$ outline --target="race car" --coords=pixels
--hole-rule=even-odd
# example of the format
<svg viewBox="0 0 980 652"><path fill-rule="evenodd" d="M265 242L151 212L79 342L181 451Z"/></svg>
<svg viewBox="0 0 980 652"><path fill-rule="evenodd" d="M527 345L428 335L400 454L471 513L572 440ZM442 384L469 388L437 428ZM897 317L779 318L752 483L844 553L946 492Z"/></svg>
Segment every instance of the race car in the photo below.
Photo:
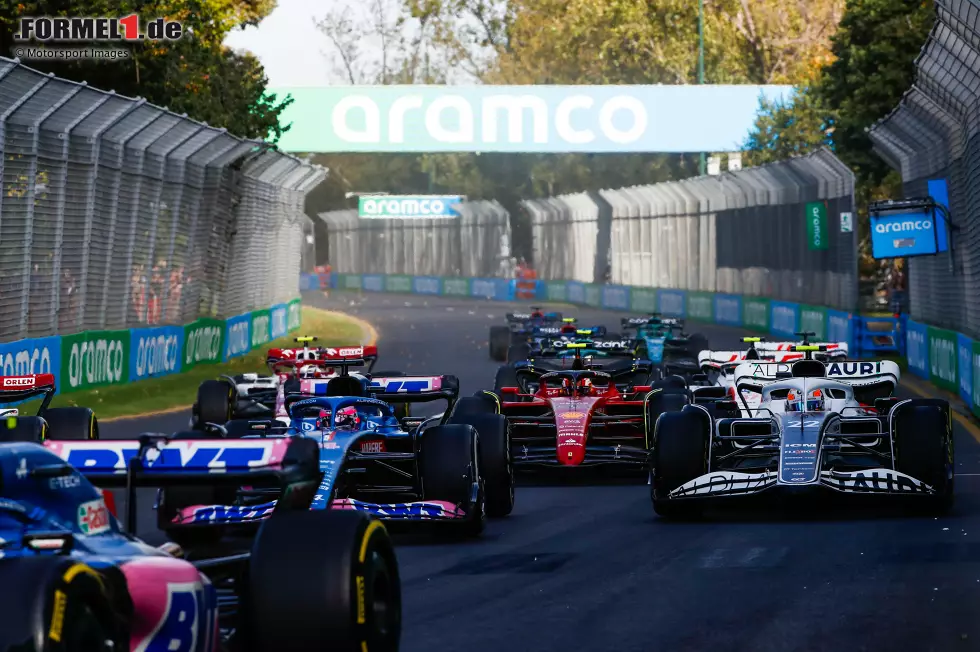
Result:
<svg viewBox="0 0 980 652"><path fill-rule="evenodd" d="M553 312L543 313L541 307L533 306L530 313L508 313L504 316L507 322L507 326L491 326L489 338L489 354L491 359L499 361L506 361L508 349L511 345L523 343L539 329L559 328L564 324L574 324L574 318L564 318L561 313Z"/></svg>
<svg viewBox="0 0 980 652"><path fill-rule="evenodd" d="M501 414L507 417L511 431L513 461L516 468L574 467L611 465L643 470L648 463L648 441L646 425L646 402L653 389L649 386L636 386L620 391L610 373L588 369L545 372L537 376L533 391L518 385L501 388L490 396L499 401Z"/></svg>
<svg viewBox="0 0 980 652"><path fill-rule="evenodd" d="M849 350L847 342L814 342L810 340L817 335L813 332L797 332L798 341L769 341L764 338L742 338L746 342L754 342L754 348L763 353L783 352L790 353L792 348L800 345L807 346L814 345L822 347L820 351L813 354L814 359L830 362L847 360Z"/></svg>
<svg viewBox="0 0 980 652"><path fill-rule="evenodd" d="M622 318L621 323L624 331L634 331L635 348L639 357L650 360L658 370L662 378L672 375L690 376L699 373L698 354L701 350L708 349L708 340L702 334L689 334L684 331L684 321L680 319L660 317L657 313L652 313L650 317L632 318Z"/></svg>
<svg viewBox="0 0 980 652"><path fill-rule="evenodd" d="M49 438L80 440L99 438L99 428L97 418L91 409L84 407L49 407L56 391L56 377L52 374L34 374L14 376L0 376L0 406L18 404L40 397L41 399L36 416L21 415L18 408L0 408L0 415L6 419L7 429L6 435L20 441L43 441ZM0 442L4 438L0 434Z"/></svg>
<svg viewBox="0 0 980 652"><path fill-rule="evenodd" d="M397 559L383 525L365 514L310 511L310 503L321 477L316 443L303 438L226 441L200 438L200 433L183 433L191 438L147 434L130 441L54 441L0 444L0 650L46 651L175 650L206 652L330 649L343 650L398 650L401 604ZM137 488L165 485L173 490L190 484L217 487L231 483L278 488L289 500L282 500L251 541L224 539L219 545L193 548L169 542L158 548L136 539ZM128 507L124 525L117 520L113 502L98 487L125 489Z"/></svg>
<svg viewBox="0 0 980 652"><path fill-rule="evenodd" d="M275 410L275 401L280 385L286 383L295 389L300 379L333 377L337 373L331 363L351 357L366 359L369 372L373 369L378 357L376 346L321 347L310 348L309 343L318 341L317 337L303 336L293 339L304 346L297 349L270 349L267 353L266 363L271 374L246 373L204 381L199 387L196 401L193 405L190 427L199 429L208 423L221 424L235 418L260 418L273 416Z"/></svg>
<svg viewBox="0 0 980 652"><path fill-rule="evenodd" d="M258 436L268 439L310 438L318 444L320 467L325 475L312 501L313 509L357 510L387 520L444 522L447 532L475 537L483 531L486 517L506 517L514 506L514 486L506 420L496 413L496 408L478 400L458 397L459 383L454 376L373 378L368 381L345 372L360 361L346 360L341 374L310 393L287 395L284 406L290 422L288 428L273 420L234 420L223 426L223 436L245 440ZM243 488L232 495L224 494L220 505L210 505L202 498L160 496L157 525L177 541L199 522L213 523L216 513L228 514L227 522L259 521L267 516L280 498L278 493ZM447 409L437 416L396 418L392 403L441 401L446 401Z"/></svg>
<svg viewBox="0 0 980 652"><path fill-rule="evenodd" d="M651 450L651 496L655 512L667 518L695 516L714 499L753 495L768 491L828 490L846 494L878 494L916 498L933 510L941 512L953 503L954 456L949 403L935 399L902 400L892 396L900 376L899 367L892 361L830 362L806 359L790 363L746 361L734 371L738 400L704 405L685 405L661 415L655 424ZM757 408L742 399L744 390L761 395ZM798 345L793 352L812 352L820 347Z"/></svg>
<svg viewBox="0 0 980 652"><path fill-rule="evenodd" d="M620 385L624 387L649 384L654 374L654 367L649 361L638 358L633 350L631 341L623 339L578 338L574 340L553 339L544 342L542 349L530 353L526 360L499 367L495 375L494 390L499 392L502 387L518 387L527 392L534 393L539 376L552 371L593 369L601 370L612 377Z"/></svg>
<svg viewBox="0 0 980 652"><path fill-rule="evenodd" d="M587 328L580 327L576 324L568 324L560 327L536 327L526 341L514 344L509 347L506 360L508 364L524 361L533 356L540 356L556 342L573 342L590 338L618 339L609 335L605 326L595 326Z"/></svg>

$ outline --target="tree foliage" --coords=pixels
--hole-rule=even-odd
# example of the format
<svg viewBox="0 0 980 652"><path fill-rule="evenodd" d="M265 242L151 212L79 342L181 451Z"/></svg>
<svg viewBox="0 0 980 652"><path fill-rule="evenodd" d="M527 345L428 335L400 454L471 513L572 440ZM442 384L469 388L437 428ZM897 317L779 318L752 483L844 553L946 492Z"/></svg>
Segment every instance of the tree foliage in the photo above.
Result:
<svg viewBox="0 0 980 652"><path fill-rule="evenodd" d="M159 17L182 22L185 34L176 42L149 42L112 44L130 51L129 58L113 60L33 60L24 62L33 68L75 81L85 81L93 87L114 90L121 95L146 98L150 102L249 138L278 138L283 130L279 125L279 114L293 100L266 96L267 79L260 63L252 54L235 52L221 45L225 37L233 28L257 23L275 7L274 0L59 0L0 0L0 46L3 52L14 52L20 16L103 16L120 17L135 13L143 20Z"/></svg>

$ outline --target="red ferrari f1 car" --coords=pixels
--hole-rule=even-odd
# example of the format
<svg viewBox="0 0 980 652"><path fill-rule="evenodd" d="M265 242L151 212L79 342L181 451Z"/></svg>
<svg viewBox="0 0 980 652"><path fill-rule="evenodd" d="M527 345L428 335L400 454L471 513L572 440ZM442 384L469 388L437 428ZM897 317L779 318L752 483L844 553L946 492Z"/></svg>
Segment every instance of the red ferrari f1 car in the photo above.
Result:
<svg viewBox="0 0 980 652"><path fill-rule="evenodd" d="M586 369L555 371L541 375L533 394L523 393L519 387L502 387L499 396L500 412L507 417L511 431L511 449L515 467L532 467L620 465L640 469L647 466L649 442L647 423L648 404L651 396L657 395L651 386L617 387L611 375L600 371Z"/></svg>

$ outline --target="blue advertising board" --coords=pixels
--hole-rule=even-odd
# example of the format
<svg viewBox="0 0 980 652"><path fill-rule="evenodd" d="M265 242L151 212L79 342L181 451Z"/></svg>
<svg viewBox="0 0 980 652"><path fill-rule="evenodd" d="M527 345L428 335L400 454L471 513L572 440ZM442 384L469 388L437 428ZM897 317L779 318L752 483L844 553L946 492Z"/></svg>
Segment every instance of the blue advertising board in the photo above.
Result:
<svg viewBox="0 0 980 652"><path fill-rule="evenodd" d="M929 349L928 327L910 319L906 323L906 338L907 362L909 370L917 375L926 379L930 378Z"/></svg>
<svg viewBox="0 0 980 652"><path fill-rule="evenodd" d="M742 322L742 303L740 295L715 294L714 299L714 316L717 323L734 326L741 326Z"/></svg>
<svg viewBox="0 0 980 652"><path fill-rule="evenodd" d="M870 223L873 257L877 259L931 255L948 250L948 239L946 223L941 210L910 208L905 210L889 211L871 215ZM945 179L927 181L930 195L934 202L948 209L948 191Z"/></svg>
<svg viewBox="0 0 980 652"><path fill-rule="evenodd" d="M417 276L412 278L412 288L414 293L421 294L426 294L437 295L441 294L441 278L437 277L423 276Z"/></svg>
<svg viewBox="0 0 980 652"><path fill-rule="evenodd" d="M182 354L184 342L184 330L182 326L165 326L137 329L130 329L131 337L129 363L129 379L132 381L178 373L182 370Z"/></svg>
<svg viewBox="0 0 980 652"><path fill-rule="evenodd" d="M851 356L856 356L857 352L854 349L856 345L854 334L853 320L850 313L842 311L827 309L827 341L832 342L847 342Z"/></svg>
<svg viewBox="0 0 980 652"><path fill-rule="evenodd" d="M241 356L248 352L251 348L251 313L247 313L229 318L226 322L224 361Z"/></svg>
<svg viewBox="0 0 980 652"><path fill-rule="evenodd" d="M800 310L799 304L786 302L774 301L770 301L770 330L774 334L789 338L795 337L795 333L799 332Z"/></svg>
<svg viewBox="0 0 980 652"><path fill-rule="evenodd" d="M362 288L364 291L379 292L383 292L385 289L385 280L383 275L371 274L367 274L362 276Z"/></svg>
<svg viewBox="0 0 980 652"><path fill-rule="evenodd" d="M601 291L601 299L602 307L607 309L628 310L630 306L630 295L629 288L625 286L611 285L604 285Z"/></svg>
<svg viewBox="0 0 980 652"><path fill-rule="evenodd" d="M585 286L583 283L575 281L570 281L567 285L567 301L574 304L585 304Z"/></svg>
<svg viewBox="0 0 980 652"><path fill-rule="evenodd" d="M659 290L658 303L659 312L666 316L675 317L685 317L686 313L686 292L678 290Z"/></svg>
<svg viewBox="0 0 980 652"><path fill-rule="evenodd" d="M270 339L275 340L284 337L288 334L290 329L289 320L289 306L286 304L276 304L270 308Z"/></svg>
<svg viewBox="0 0 980 652"><path fill-rule="evenodd" d="M8 343L0 344L0 375L25 375L45 373L59 374L61 369L61 336L50 337L22 340Z"/></svg>

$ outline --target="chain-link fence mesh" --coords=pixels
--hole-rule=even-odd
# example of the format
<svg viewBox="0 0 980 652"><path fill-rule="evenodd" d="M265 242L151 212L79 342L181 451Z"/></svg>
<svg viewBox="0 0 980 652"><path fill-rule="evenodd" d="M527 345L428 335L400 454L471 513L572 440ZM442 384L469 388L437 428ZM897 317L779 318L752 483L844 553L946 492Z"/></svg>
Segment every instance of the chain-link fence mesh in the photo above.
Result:
<svg viewBox="0 0 980 652"><path fill-rule="evenodd" d="M425 276L463 276L482 277L504 275L510 254L510 215L500 204L494 201L466 201L458 206L459 217L410 219L380 218L359 218L356 210L342 210L320 213L319 217L327 225L329 258L333 271L340 273L401 274Z"/></svg>
<svg viewBox="0 0 980 652"><path fill-rule="evenodd" d="M522 203L532 222L535 267L540 279L601 282L607 278L617 284L763 296L779 300L798 301L850 310L857 306L857 233L841 229L841 213L851 214L850 225L854 224L854 177L848 168L826 149L810 155L760 167L673 182L526 201ZM826 209L820 224L819 249L816 245L806 206L821 203Z"/></svg>
<svg viewBox="0 0 980 652"><path fill-rule="evenodd" d="M312 224L303 212L305 194L324 179L326 171L276 151L263 142L246 141L139 100L124 98L41 73L0 57L0 148L3 154L0 206L0 341L104 329L187 323L201 316L227 317L287 301L297 296L306 233L312 234Z"/></svg>
<svg viewBox="0 0 980 652"><path fill-rule="evenodd" d="M877 152L902 174L905 196L910 197L929 197L928 180L947 180L952 223L957 227L951 234L951 250L936 255L909 259L908 283L911 312L913 319L959 331L974 336L980 336L980 294L976 289L980 280L980 111L980 3L969 0L937 0L937 21L918 59L916 81L895 110L871 129L870 135Z"/></svg>

